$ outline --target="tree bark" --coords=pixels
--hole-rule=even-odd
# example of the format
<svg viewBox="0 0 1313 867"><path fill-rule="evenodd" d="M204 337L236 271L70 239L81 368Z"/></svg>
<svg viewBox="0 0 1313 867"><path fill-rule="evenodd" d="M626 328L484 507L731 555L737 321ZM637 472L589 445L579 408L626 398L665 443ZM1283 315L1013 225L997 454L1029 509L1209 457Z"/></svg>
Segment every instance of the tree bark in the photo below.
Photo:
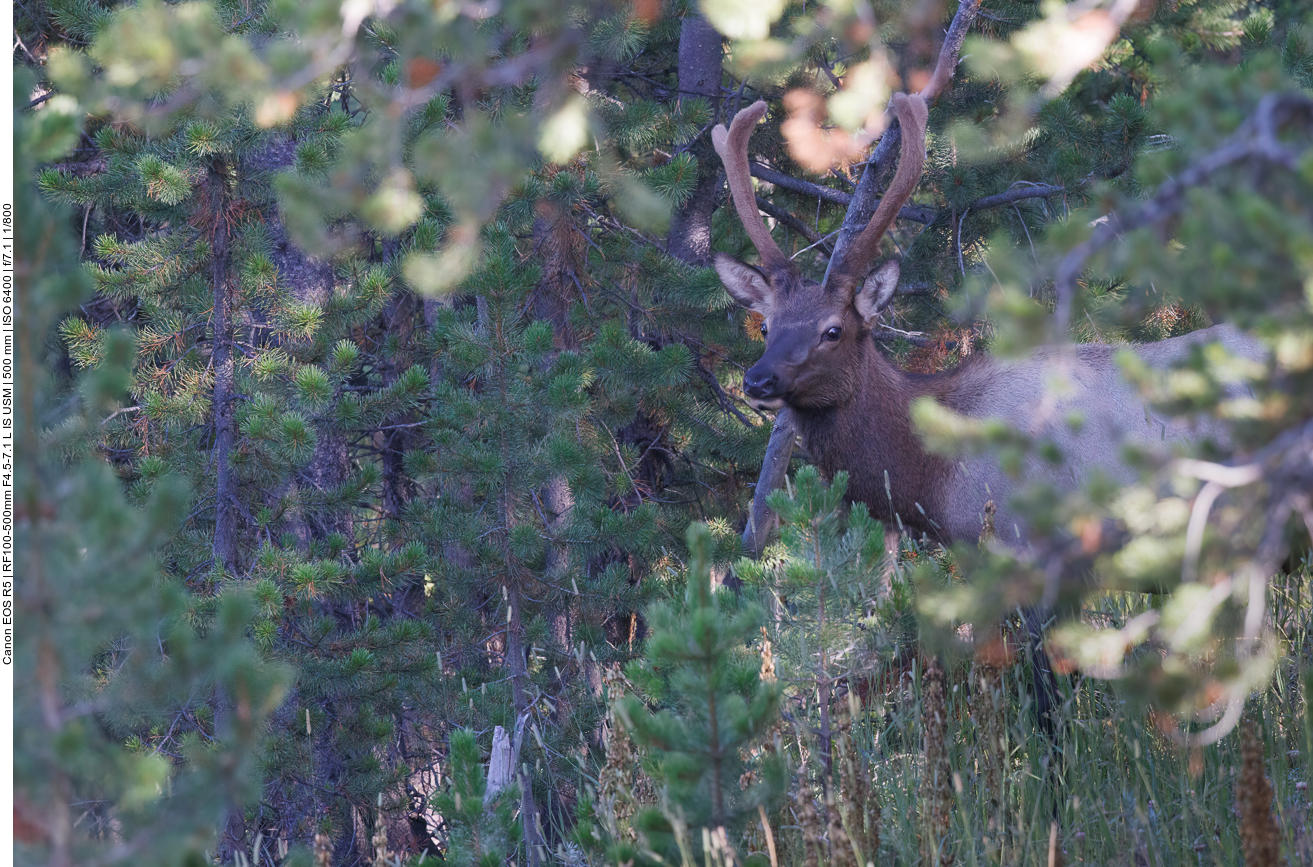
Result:
<svg viewBox="0 0 1313 867"><path fill-rule="evenodd" d="M228 196L227 162L217 158L209 167L209 181L213 224L211 270L213 309L212 363L215 376L212 397L215 431L214 469L216 476L215 531L212 551L215 565L230 573L237 569L236 488L230 457L235 440L233 401L235 377L232 343L232 291L230 271L231 241L227 222Z"/></svg>
<svg viewBox="0 0 1313 867"><path fill-rule="evenodd" d="M778 525L778 518L765 501L771 492L780 487L787 473L797 433L792 413L784 407L777 414L755 490L748 523L742 535L743 549L754 559L760 558L771 535Z"/></svg>
<svg viewBox="0 0 1313 867"><path fill-rule="evenodd" d="M416 485L406 472L405 457L415 445L416 436L409 426L420 418L414 411L387 418L384 428L377 433L376 441L380 451L380 463L383 471L382 494L384 513L392 519L399 518L416 493ZM388 334L393 336L398 346L408 348L413 346L415 325L422 312L420 299L411 291L403 290L398 292L385 310L383 321ZM414 361L413 353L402 348L391 360L383 374L384 387L393 385Z"/></svg>
<svg viewBox="0 0 1313 867"><path fill-rule="evenodd" d="M507 584L507 603L510 609L506 626L506 655L508 672L512 687L512 698L517 718L526 720L530 714L530 700L527 688L529 677L523 634L524 629L519 582L515 578L509 578ZM514 772L521 786L521 816L523 839L528 867L539 867L545 847L540 827L537 806L533 796L531 778L522 768L514 768ZM511 751L518 754L518 741Z"/></svg>
<svg viewBox="0 0 1313 867"><path fill-rule="evenodd" d="M693 194L673 215L666 248L671 255L687 264L706 265L711 261L711 218L717 205L721 183L721 167L712 147L709 134L702 134L689 148L697 159L698 171ZM691 11L683 17L680 37L678 80L681 100L701 98L708 100L714 116L719 114L722 73L722 38L698 12Z"/></svg>
<svg viewBox="0 0 1313 867"><path fill-rule="evenodd" d="M215 508L215 526L212 553L214 565L233 577L237 572L237 501L236 482L230 460L236 436L234 421L235 367L233 352L231 257L231 236L228 225L229 197L228 177L230 166L223 158L217 158L208 166L208 218L211 222L211 274L213 313L213 327L211 363L214 371L212 398L215 432L213 461L216 481ZM244 809L240 803L229 802L219 841L220 856L225 862L244 850L246 831ZM214 698L216 731L222 736L231 733L232 699L222 687L217 687Z"/></svg>

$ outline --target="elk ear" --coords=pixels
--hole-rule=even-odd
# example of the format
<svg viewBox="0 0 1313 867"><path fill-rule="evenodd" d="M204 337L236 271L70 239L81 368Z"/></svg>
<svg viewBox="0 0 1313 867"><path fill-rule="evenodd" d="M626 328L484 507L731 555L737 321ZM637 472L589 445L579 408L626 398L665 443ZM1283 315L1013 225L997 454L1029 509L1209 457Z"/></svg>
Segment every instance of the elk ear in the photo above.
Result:
<svg viewBox="0 0 1313 867"><path fill-rule="evenodd" d="M739 304L768 318L773 308L774 292L765 277L758 269L742 263L730 256L720 253L715 256L713 264L723 284L729 293Z"/></svg>
<svg viewBox="0 0 1313 867"><path fill-rule="evenodd" d="M894 296L900 276L900 268L898 260L894 259L883 264L870 274L854 297L854 304L858 313L866 323L871 324L887 308Z"/></svg>

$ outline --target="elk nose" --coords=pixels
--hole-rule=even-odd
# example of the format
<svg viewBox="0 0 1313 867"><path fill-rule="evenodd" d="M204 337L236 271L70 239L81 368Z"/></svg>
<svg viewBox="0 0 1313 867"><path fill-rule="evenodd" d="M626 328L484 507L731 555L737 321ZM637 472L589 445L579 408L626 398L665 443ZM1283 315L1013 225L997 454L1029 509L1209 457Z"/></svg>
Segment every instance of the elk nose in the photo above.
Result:
<svg viewBox="0 0 1313 867"><path fill-rule="evenodd" d="M778 386L778 381L773 371L764 371L754 367L747 371L744 377L744 390L749 397L760 399L776 397L779 393Z"/></svg>

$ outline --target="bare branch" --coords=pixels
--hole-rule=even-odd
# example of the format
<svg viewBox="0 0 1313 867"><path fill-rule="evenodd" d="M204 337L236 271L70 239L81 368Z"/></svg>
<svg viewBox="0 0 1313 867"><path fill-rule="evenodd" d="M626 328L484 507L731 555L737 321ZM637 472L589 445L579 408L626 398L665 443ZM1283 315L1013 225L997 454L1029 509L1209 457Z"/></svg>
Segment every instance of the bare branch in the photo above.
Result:
<svg viewBox="0 0 1313 867"><path fill-rule="evenodd" d="M1185 579L1191 581L1196 572L1204 522L1215 499L1224 490L1264 482L1269 486L1262 520L1265 531L1255 556L1248 560L1238 574L1221 579L1196 607L1196 613L1180 629L1192 630L1240 586L1247 592L1245 627L1239 646L1243 658L1252 655L1263 638L1268 576L1274 573L1290 547L1284 533L1288 518L1303 506L1313 485L1313 421L1286 430L1252 455L1248 463L1236 466L1184 458L1173 463L1175 471L1208 482L1196 499L1187 533ZM1203 731L1177 733L1174 738L1183 745L1204 746L1223 738L1237 723L1247 697L1247 684L1239 683L1232 687L1222 719Z"/></svg>
<svg viewBox="0 0 1313 867"><path fill-rule="evenodd" d="M759 179L786 189L846 207L850 206L854 198L853 194L790 176L757 162L753 162L750 167L752 175ZM899 211L899 218L923 224L930 224L938 214L935 209L916 205L904 205Z"/></svg>
<svg viewBox="0 0 1313 867"><path fill-rule="evenodd" d="M752 161L750 165L751 175L766 182L832 203L847 206L852 200L852 195L848 193L788 175L766 166L758 161Z"/></svg>
<svg viewBox="0 0 1313 867"><path fill-rule="evenodd" d="M714 375L700 363L695 365L695 369L700 378L705 382L716 396L722 410L723 411L736 417L740 422L749 427L753 425L752 421L748 418L734 405L734 401L727 395Z"/></svg>
<svg viewBox="0 0 1313 867"><path fill-rule="evenodd" d="M954 75L963 43L967 34L979 11L980 0L961 0L958 10L946 34L932 78L919 95L928 102L932 102L944 91Z"/></svg>
<svg viewBox="0 0 1313 867"><path fill-rule="evenodd" d="M1005 191L978 199L969 204L965 210L976 211L1013 204L1028 199L1057 197L1085 187L1092 182L1093 177L1070 187L1038 183L1025 186L1014 185Z"/></svg>
<svg viewBox="0 0 1313 867"><path fill-rule="evenodd" d="M832 248L821 235L797 217L787 210L776 206L768 200L759 196L755 200L759 210L806 238L809 243L809 248L819 246L828 257Z"/></svg>

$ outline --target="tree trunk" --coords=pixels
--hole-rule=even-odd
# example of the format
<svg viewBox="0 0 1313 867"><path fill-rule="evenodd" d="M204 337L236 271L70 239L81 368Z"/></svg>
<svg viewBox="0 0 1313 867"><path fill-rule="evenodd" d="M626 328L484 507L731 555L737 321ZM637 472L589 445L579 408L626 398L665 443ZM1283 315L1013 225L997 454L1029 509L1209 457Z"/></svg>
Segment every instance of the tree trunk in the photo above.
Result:
<svg viewBox="0 0 1313 867"><path fill-rule="evenodd" d="M416 493L415 485L406 472L405 457L414 446L415 435L411 426L419 417L413 412L407 412L387 419L375 438L375 442L380 451L380 462L383 474L382 483L383 510L389 518L397 519ZM395 339L397 346L403 347L387 366L383 376L383 387L391 386L413 363L413 353L403 349L413 345L415 326L421 311L421 302L413 292L403 290L396 295L385 310L383 320L387 333Z"/></svg>
<svg viewBox="0 0 1313 867"><path fill-rule="evenodd" d="M511 577L508 581L507 603L510 608L507 624L506 651L507 666L512 688L513 705L518 719L527 719L530 711L529 693L526 688L529 678L523 635L523 624L519 583ZM527 867L539 867L545 847L540 829L537 806L533 796L532 784L528 774L522 768L513 768L521 787L521 818Z"/></svg>
<svg viewBox="0 0 1313 867"><path fill-rule="evenodd" d="M721 166L712 146L709 134L703 134L690 147L698 162L698 172L693 194L673 215L667 245L669 254L688 264L709 265L711 252L711 218L717 204L721 185ZM683 17L680 37L678 81L681 99L703 98L709 101L714 116L719 114L722 73L722 38L699 13L691 11Z"/></svg>
<svg viewBox="0 0 1313 867"><path fill-rule="evenodd" d="M791 411L784 407L777 414L755 490L748 523L742 535L743 549L755 559L761 556L771 535L778 526L778 517L766 503L767 496L781 486L788 470L797 434L796 427Z"/></svg>
<svg viewBox="0 0 1313 867"><path fill-rule="evenodd" d="M233 413L235 370L232 354L232 291L230 271L230 236L227 223L228 197L227 162L217 158L210 166L209 179L212 212L209 216L213 221L211 271L213 310L212 362L215 377L212 397L215 431L214 470L216 477L215 530L212 550L215 565L232 574L237 569L236 488L230 458L235 440Z"/></svg>
<svg viewBox="0 0 1313 867"><path fill-rule="evenodd" d="M215 432L213 460L216 481L214 538L212 546L213 565L233 577L237 572L237 494L234 473L230 460L236 436L234 421L235 369L233 350L231 261L231 239L228 224L229 195L228 182L229 166L221 157L209 164L207 217L211 222L211 275L213 306L212 366L214 371L212 398ZM218 845L221 860L228 861L244 850L246 833L244 809L240 803L229 803ZM223 737L231 731L232 699L219 687L214 698L216 731Z"/></svg>

